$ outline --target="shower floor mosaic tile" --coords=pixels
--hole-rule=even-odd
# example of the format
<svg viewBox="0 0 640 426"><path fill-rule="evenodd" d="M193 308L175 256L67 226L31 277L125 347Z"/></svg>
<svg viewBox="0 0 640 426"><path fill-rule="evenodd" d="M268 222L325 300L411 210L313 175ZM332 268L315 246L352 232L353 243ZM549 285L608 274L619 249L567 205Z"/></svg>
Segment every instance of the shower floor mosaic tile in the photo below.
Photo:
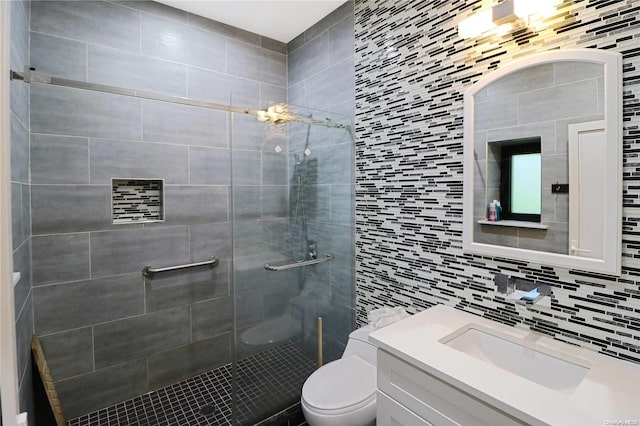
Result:
<svg viewBox="0 0 640 426"><path fill-rule="evenodd" d="M232 365L227 365L200 375L98 411L70 420L67 426L187 426L232 425ZM295 343L288 343L245 358L237 363L238 391L237 400L239 425L280 425L284 426L306 424L299 407L299 402L302 386L307 377L316 369L316 363ZM290 407L283 411L282 407Z"/></svg>

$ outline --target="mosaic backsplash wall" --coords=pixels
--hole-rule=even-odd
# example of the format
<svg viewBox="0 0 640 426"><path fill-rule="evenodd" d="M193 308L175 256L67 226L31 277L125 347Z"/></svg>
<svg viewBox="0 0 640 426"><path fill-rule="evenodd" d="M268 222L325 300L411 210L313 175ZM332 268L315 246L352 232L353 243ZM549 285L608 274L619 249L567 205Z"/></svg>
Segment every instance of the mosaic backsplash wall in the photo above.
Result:
<svg viewBox="0 0 640 426"><path fill-rule="evenodd" d="M525 327L608 355L640 363L640 235L636 227L640 219L638 164L640 111L640 1L565 1L541 31L520 29L507 36L464 40L457 35L457 23L481 9L497 2L466 1L360 1L355 2L357 175L357 320L365 323L367 312L379 306L402 305L413 314L439 302L514 326ZM623 252L621 277L616 277L462 253L463 94L474 82L502 65L533 53L560 48L600 48L620 52L623 56L624 105L623 158ZM529 311L518 311L495 292L494 274L498 272L548 283L554 288L551 308L537 307Z"/></svg>

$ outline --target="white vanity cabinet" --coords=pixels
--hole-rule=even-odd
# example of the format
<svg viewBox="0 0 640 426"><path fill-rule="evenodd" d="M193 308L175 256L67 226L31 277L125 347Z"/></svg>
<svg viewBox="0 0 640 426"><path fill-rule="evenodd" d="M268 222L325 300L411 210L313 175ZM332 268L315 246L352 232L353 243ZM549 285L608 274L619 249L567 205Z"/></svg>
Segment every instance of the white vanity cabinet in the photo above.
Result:
<svg viewBox="0 0 640 426"><path fill-rule="evenodd" d="M377 422L378 426L421 425L444 426L501 426L524 425L599 426L610 424L640 425L640 366L606 356L529 331L508 326L442 305L438 305L371 333L368 339L378 346L377 373Z"/></svg>
<svg viewBox="0 0 640 426"><path fill-rule="evenodd" d="M433 424L426 421L410 410L391 398L382 391L378 390L376 404L376 425L381 426L434 426Z"/></svg>
<svg viewBox="0 0 640 426"><path fill-rule="evenodd" d="M531 424L522 422L478 399L394 356L383 350L378 350L378 383L377 426L405 425L409 426L418 425L449 426L496 425L505 426Z"/></svg>

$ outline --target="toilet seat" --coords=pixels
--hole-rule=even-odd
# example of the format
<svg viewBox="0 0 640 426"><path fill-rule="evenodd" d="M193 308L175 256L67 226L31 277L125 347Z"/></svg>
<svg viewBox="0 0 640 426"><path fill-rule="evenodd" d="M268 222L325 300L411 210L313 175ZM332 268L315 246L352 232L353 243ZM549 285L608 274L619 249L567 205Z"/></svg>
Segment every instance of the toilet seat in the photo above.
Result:
<svg viewBox="0 0 640 426"><path fill-rule="evenodd" d="M351 355L329 363L314 372L306 381L302 390L302 402L311 410L319 414L328 415L337 415L354 411L366 406L376 399L376 367L356 355Z"/></svg>

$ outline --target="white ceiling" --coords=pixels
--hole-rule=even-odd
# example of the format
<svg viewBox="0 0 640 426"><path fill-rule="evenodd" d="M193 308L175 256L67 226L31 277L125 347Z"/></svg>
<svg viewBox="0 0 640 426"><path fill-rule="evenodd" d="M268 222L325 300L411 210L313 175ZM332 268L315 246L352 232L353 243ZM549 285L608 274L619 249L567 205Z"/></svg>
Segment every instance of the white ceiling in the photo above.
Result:
<svg viewBox="0 0 640 426"><path fill-rule="evenodd" d="M287 43L337 8L346 0L155 0L167 5L199 15L283 42Z"/></svg>

